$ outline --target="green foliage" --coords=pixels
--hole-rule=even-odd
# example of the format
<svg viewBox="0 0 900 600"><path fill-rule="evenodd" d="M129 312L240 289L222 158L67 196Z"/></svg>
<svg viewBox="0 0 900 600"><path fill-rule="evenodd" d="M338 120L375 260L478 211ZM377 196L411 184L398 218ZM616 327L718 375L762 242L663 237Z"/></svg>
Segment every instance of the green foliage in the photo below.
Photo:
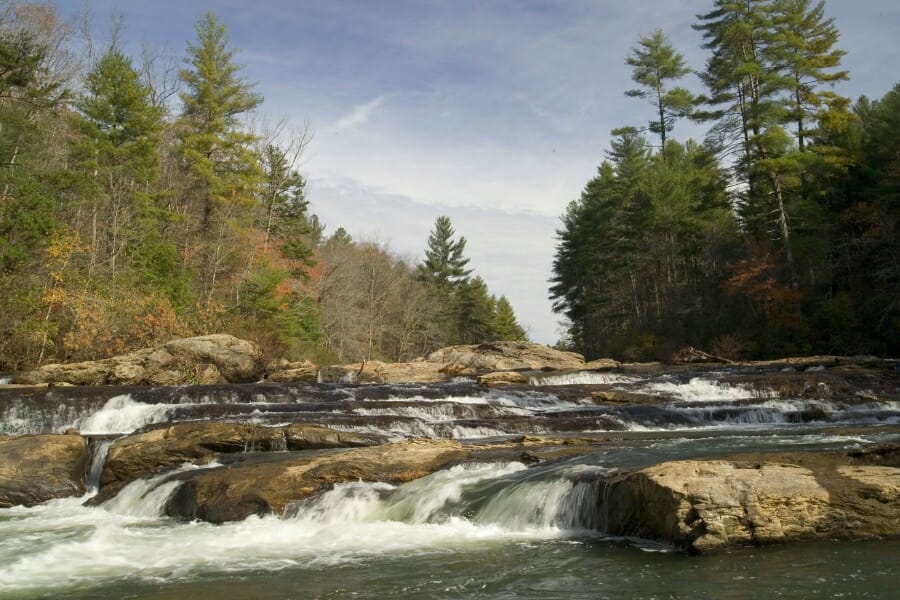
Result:
<svg viewBox="0 0 900 600"><path fill-rule="evenodd" d="M460 344L474 344L497 339L494 328L495 312L495 302L489 294L485 281L477 276L460 284L455 296L454 317L455 334L454 342Z"/></svg>
<svg viewBox="0 0 900 600"><path fill-rule="evenodd" d="M418 280L426 286L435 309L436 334L431 345L439 347L451 344L476 344L490 341L526 339L524 331L518 323L511 305L505 297L498 300L489 293L487 285L481 277L470 277L472 270L465 268L470 261L464 254L466 239L461 235L457 241L450 217L441 216L436 219L434 229L430 232L425 253L425 261L417 266L416 272Z"/></svg>
<svg viewBox="0 0 900 600"><path fill-rule="evenodd" d="M188 67L179 72L185 89L179 94L183 104L179 134L179 152L196 180L195 192L202 203L201 235L207 243L212 243L214 225L222 221L241 222L241 209L250 203L262 175L258 160L251 147L256 136L243 130L239 118L256 108L263 99L252 91L252 86L239 76L239 67L233 60L235 51L229 47L225 27L211 11L196 23L197 43L188 45ZM206 291L211 295L218 268L215 248L207 248L203 267Z"/></svg>
<svg viewBox="0 0 900 600"><path fill-rule="evenodd" d="M293 167L286 151L273 144L268 144L263 151L262 160L264 178L260 191L261 202L264 208L263 221L257 225L265 231L265 250L272 243L277 244L281 255L293 262L292 275L303 278L308 278L305 269L314 265L313 252L309 244L315 231L308 214L308 202L305 197L305 180Z"/></svg>
<svg viewBox="0 0 900 600"><path fill-rule="evenodd" d="M588 356L613 354L629 358L658 358L681 346L718 347L741 356L766 356L820 352L896 352L900 314L900 273L897 268L898 174L896 144L900 106L896 90L880 102L860 101L851 115L848 101L829 88L848 77L839 67L843 52L836 48L838 33L833 20L825 17L824 3L807 0L713 0L713 9L697 18L709 59L700 75L707 89L691 116L712 126L705 144L667 142L653 154L635 128L616 129L606 161L578 199L563 214L550 292L555 310L566 316L571 343ZM652 100L660 115L653 130L666 132L664 74L676 78L688 71L680 57L658 31L642 39L627 60L641 88L627 94Z"/></svg>
<svg viewBox="0 0 900 600"><path fill-rule="evenodd" d="M439 216L435 222L434 229L430 232L425 253L425 261L420 265L419 270L420 277L425 281L432 283L442 290L447 291L466 282L471 271L465 268L470 259L464 257L466 242L465 238L454 239L455 232L449 217Z"/></svg>
<svg viewBox="0 0 900 600"><path fill-rule="evenodd" d="M649 35L641 38L637 47L633 48L630 56L626 59L626 63L633 68L632 79L642 87L627 91L625 95L646 99L654 106L657 116L649 125L650 131L660 136L660 147L666 147L667 134L673 130L675 119L690 115L695 101L692 93L683 87L668 88L666 82L678 80L689 74L691 70L686 66L683 56L675 50L661 30L658 29Z"/></svg>
<svg viewBox="0 0 900 600"><path fill-rule="evenodd" d="M525 331L518 322L512 306L505 296L501 296L494 304L495 309L493 315L491 327L495 340L501 340L518 341L527 339Z"/></svg>

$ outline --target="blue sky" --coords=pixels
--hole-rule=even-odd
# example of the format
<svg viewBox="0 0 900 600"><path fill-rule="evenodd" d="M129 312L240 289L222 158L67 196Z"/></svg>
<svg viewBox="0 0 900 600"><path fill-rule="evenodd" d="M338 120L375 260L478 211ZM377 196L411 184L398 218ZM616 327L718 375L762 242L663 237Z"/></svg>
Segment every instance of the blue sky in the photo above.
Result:
<svg viewBox="0 0 900 600"><path fill-rule="evenodd" d="M623 94L633 86L624 59L640 35L661 27L694 68L701 68L704 60L699 34L690 28L696 14L708 11L712 0L443 0L195 1L75 0L57 3L66 17L87 6L101 42L112 11L124 16L123 37L136 55L141 41L181 59L197 18L211 9L226 23L246 77L266 99L261 111L271 120L287 119L296 131L308 122L314 135L302 164L313 209L331 230L341 225L357 238L375 239L412 258L419 258L435 217L449 214L459 234L466 236L471 264L496 294L507 294L534 340L547 343L557 340L557 317L551 313L547 289L559 215L595 172L614 127L644 124L650 117L650 107ZM837 89L845 95L879 97L900 80L900 3L895 0L828 0L827 13L836 19L851 79ZM703 136L702 128L680 123L674 137Z"/></svg>

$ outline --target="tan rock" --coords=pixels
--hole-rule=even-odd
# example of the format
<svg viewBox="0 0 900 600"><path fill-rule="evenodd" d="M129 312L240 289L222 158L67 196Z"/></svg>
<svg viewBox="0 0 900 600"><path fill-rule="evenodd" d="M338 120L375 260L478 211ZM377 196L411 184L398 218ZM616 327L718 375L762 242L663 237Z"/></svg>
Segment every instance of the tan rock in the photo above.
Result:
<svg viewBox="0 0 900 600"><path fill-rule="evenodd" d="M241 464L219 469L189 473L187 479L168 502L166 512L169 516L218 522L241 520L252 514L283 513L289 505L326 489L337 483L356 481L377 481L398 484L425 476L451 463L463 460L469 455L458 442L446 440L414 440L400 443L344 451L325 455L295 457L288 455L282 457L274 456L271 462Z"/></svg>
<svg viewBox="0 0 900 600"><path fill-rule="evenodd" d="M402 363L386 363L374 360L355 364L327 367L320 370L322 380L332 382L359 383L437 383L449 380L449 375L440 371L444 364L427 361Z"/></svg>
<svg viewBox="0 0 900 600"><path fill-rule="evenodd" d="M208 363L214 365L226 381L231 383L256 381L262 373L261 353L255 343L225 334L210 335L174 340L164 345L165 350L174 356L192 363Z"/></svg>
<svg viewBox="0 0 900 600"><path fill-rule="evenodd" d="M428 361L446 364L457 363L466 367L482 371L541 369L553 370L584 369L584 358L579 354L561 351L539 344L527 342L495 342L487 344L454 346L438 350L427 356Z"/></svg>
<svg viewBox="0 0 900 600"><path fill-rule="evenodd" d="M513 371L499 371L478 376L477 380L479 384L491 387L510 385L525 385L529 383L529 378L525 375L519 372Z"/></svg>
<svg viewBox="0 0 900 600"><path fill-rule="evenodd" d="M860 466L843 466L838 468L838 472L842 475L856 480L865 485L871 492L872 496L885 503L896 502L900 497L900 469L892 467L876 466Z"/></svg>
<svg viewBox="0 0 900 600"><path fill-rule="evenodd" d="M583 368L587 370L601 371L606 370L615 370L621 368L621 362L608 358L602 358L600 359L596 359L586 363Z"/></svg>
<svg viewBox="0 0 900 600"><path fill-rule="evenodd" d="M79 496L86 492L84 477L88 451L85 440L79 435L34 435L0 438L0 509L18 505L31 506L55 498Z"/></svg>
<svg viewBox="0 0 900 600"><path fill-rule="evenodd" d="M261 355L254 343L225 334L216 334L172 341L159 348L148 348L102 360L77 363L44 365L35 370L19 374L15 378L15 383L26 384L40 384L45 383L83 385L117 384L122 385L174 385L192 383L255 382L262 373Z"/></svg>
<svg viewBox="0 0 900 600"><path fill-rule="evenodd" d="M221 454L258 450L264 451L354 447L371 445L377 441L372 438L319 426L297 423L281 427L265 427L257 425L216 422L185 422L153 429L121 438L110 446L100 481L101 487L100 501L114 495L122 486L135 479L161 473L187 462L200 465L213 461Z"/></svg>
<svg viewBox="0 0 900 600"><path fill-rule="evenodd" d="M290 362L285 361L281 364L273 366L266 378L267 381L276 382L313 382L317 381L319 369L315 364L305 359L304 361Z"/></svg>
<svg viewBox="0 0 900 600"><path fill-rule="evenodd" d="M762 460L746 462L740 457L727 460L697 460L668 462L616 477L605 483L600 495L599 513L602 529L612 534L636 536L665 541L699 552L706 552L734 544L763 543L818 539L860 539L883 536L900 536L900 470L897 466L856 464L859 459L851 454L825 454L757 455ZM882 460L874 454L861 460Z"/></svg>

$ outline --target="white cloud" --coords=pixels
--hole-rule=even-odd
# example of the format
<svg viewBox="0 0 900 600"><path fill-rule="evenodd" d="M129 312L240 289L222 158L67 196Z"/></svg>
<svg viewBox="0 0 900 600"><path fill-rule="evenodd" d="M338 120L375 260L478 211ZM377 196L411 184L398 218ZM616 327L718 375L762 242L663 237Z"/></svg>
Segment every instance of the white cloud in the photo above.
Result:
<svg viewBox="0 0 900 600"><path fill-rule="evenodd" d="M337 132L349 129L367 123L375 110L382 106L385 100L385 96L381 95L366 103L355 106L351 112L337 120L331 128L333 131Z"/></svg>
<svg viewBox="0 0 900 600"><path fill-rule="evenodd" d="M552 314L547 292L555 243L554 232L558 224L557 217L525 212L508 212L495 208L425 204L404 196L373 188L352 179L345 178L311 179L307 190L312 209L322 220L330 232L341 225L356 239L374 240L387 243L394 252L414 260L420 260L427 242L428 233L439 215L450 216L457 234L467 239L466 255L471 259L470 266L486 280L492 294L508 296L520 321L534 341L551 344L557 340L557 316Z"/></svg>

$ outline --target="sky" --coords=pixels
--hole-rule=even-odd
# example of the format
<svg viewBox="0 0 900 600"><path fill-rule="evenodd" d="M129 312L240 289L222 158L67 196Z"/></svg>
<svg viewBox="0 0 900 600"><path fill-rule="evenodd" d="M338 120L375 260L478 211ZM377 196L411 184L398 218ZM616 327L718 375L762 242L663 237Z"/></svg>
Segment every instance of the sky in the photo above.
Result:
<svg viewBox="0 0 900 600"><path fill-rule="evenodd" d="M697 14L709 11L712 0L236 0L67 0L56 3L65 17L87 8L98 42L108 35L111 14L121 15L126 50L138 56L141 43L182 61L197 18L212 9L226 25L244 76L265 99L261 111L268 122L286 121L285 131L299 133L307 124L312 136L301 163L311 207L331 232L342 226L356 238L383 242L401 255L420 261L435 218L449 215L458 235L466 237L470 266L485 279L494 295L507 295L532 340L552 344L560 337L559 317L553 314L547 292L560 215L596 172L614 127L645 124L652 116L650 105L623 93L633 87L625 58L640 37L660 27L695 70L705 63L699 34L691 28ZM900 80L900 3L895 0L828 0L826 14L835 18L851 79L836 89L846 96L879 98ZM701 127L679 122L674 138L703 137ZM682 84L700 90L692 75Z"/></svg>

